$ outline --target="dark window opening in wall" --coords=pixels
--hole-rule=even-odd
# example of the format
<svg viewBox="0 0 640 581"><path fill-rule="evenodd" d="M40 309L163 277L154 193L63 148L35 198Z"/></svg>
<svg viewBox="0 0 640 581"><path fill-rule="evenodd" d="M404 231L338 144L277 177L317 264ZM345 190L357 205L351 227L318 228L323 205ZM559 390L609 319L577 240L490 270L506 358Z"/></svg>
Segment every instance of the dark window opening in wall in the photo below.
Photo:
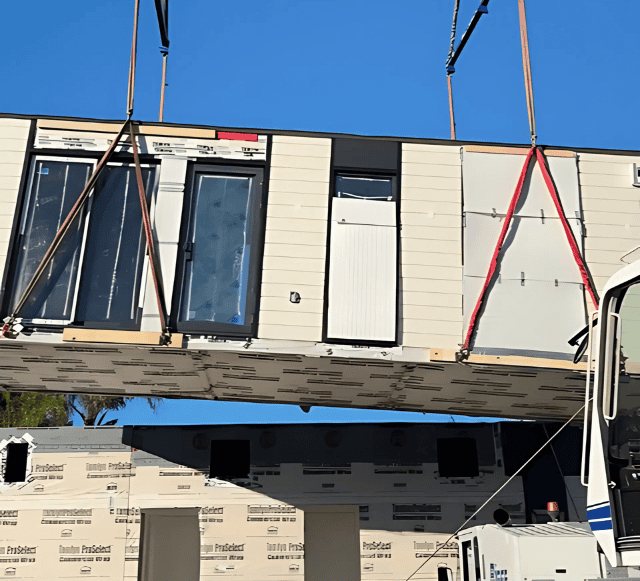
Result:
<svg viewBox="0 0 640 581"><path fill-rule="evenodd" d="M8 443L6 451L6 456L4 476L4 483L24 482L26 477L29 443Z"/></svg>
<svg viewBox="0 0 640 581"><path fill-rule="evenodd" d="M197 332L248 336L252 334L256 306L259 257L258 244L261 192L262 194L262 169L195 166L191 183L191 191L186 209L188 213L182 248L182 274L180 278L178 329L185 332Z"/></svg>
<svg viewBox="0 0 640 581"><path fill-rule="evenodd" d="M69 324L126 329L138 329L141 311L139 304L146 241L142 229L141 211L134 168L124 164L110 164L103 169L92 195L63 238L52 259L19 315L24 321L41 324ZM95 165L93 161L68 158L39 157L33 160L19 233L10 304L11 311L26 288L59 229L82 191ZM148 199L155 188L155 168L146 166L141 169Z"/></svg>
<svg viewBox="0 0 640 581"><path fill-rule="evenodd" d="M438 473L440 477L461 477L465 478L477 477L479 474L479 468L477 446L475 438L458 437L456 438L441 438L437 440Z"/></svg>
<svg viewBox="0 0 640 581"><path fill-rule="evenodd" d="M356 176L337 175L335 186L335 197L340 198L347 198L357 200L386 201L393 201L395 197L392 178L379 178Z"/></svg>
<svg viewBox="0 0 640 581"><path fill-rule="evenodd" d="M211 456L209 477L218 479L229 480L248 477L250 470L250 440L211 440Z"/></svg>

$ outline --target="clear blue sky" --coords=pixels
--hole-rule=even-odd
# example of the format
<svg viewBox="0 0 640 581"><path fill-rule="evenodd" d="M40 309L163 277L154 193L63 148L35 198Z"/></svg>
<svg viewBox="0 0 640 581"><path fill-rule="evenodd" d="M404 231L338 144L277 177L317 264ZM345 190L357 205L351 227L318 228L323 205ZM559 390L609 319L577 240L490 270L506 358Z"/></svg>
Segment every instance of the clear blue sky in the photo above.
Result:
<svg viewBox="0 0 640 581"><path fill-rule="evenodd" d="M170 49L165 121L180 123L440 138L449 138L445 66L454 0L286 0L227 2L208 0L170 0ZM640 149L639 77L638 73L640 4L637 0L527 0L527 10L539 144L629 149ZM36 0L32 2L4 2L0 35L0 112L124 119L133 8L133 0ZM490 0L489 14L483 17L458 64L453 78L458 137L467 140L527 143L529 138L524 90L516 0ZM297 407L168 401L155 416L138 403L115 415L123 423L183 423L311 421L418 421L449 416L315 409L304 415ZM139 55L134 118L157 121L161 69L160 44L153 0L141 0ZM458 26L460 37L480 0L462 0Z"/></svg>

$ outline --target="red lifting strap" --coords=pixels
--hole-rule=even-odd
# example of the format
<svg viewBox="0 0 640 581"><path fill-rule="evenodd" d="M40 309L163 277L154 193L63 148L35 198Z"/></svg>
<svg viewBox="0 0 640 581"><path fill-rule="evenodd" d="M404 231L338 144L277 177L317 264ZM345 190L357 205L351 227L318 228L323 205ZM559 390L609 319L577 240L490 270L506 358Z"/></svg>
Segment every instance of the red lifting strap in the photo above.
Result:
<svg viewBox="0 0 640 581"><path fill-rule="evenodd" d="M557 190L549 172L546 158L541 149L534 147L528 152L513 196L507 212L501 232L492 257L488 273L474 310L471 316L465 341L461 350L461 354L468 354L478 315L484 303L487 291L497 268L497 262L513 216L523 188L527 172L535 154L547 188L552 198L573 255L580 272L582 280L591 297L593 303L596 309L598 308L598 298L593 286L589 272L578 247L572 231L567 221Z"/></svg>

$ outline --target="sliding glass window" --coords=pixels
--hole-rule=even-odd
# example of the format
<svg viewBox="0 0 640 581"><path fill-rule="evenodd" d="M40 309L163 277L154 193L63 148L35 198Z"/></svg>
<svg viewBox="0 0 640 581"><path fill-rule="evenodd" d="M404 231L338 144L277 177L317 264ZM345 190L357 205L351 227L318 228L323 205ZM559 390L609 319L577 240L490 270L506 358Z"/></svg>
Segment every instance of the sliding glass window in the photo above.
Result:
<svg viewBox="0 0 640 581"><path fill-rule="evenodd" d="M75 220L33 292L18 315L25 321L41 324L74 324L122 329L138 329L140 317L140 289L145 257L145 243L141 221L141 213L134 168L124 164L111 164L104 169L85 208ZM36 157L32 163L30 177L19 234L11 295L10 310L14 307L25 289L63 222L82 191L94 168L95 161L69 158ZM143 177L148 197L155 190L155 167L143 167Z"/></svg>
<svg viewBox="0 0 640 581"><path fill-rule="evenodd" d="M263 173L262 169L195 166L191 181L191 192L186 209L186 221L183 235L182 256L182 275L178 278L180 285L177 327L180 331L249 336L252 332L256 303L257 272L259 255L256 248L259 231L260 209Z"/></svg>

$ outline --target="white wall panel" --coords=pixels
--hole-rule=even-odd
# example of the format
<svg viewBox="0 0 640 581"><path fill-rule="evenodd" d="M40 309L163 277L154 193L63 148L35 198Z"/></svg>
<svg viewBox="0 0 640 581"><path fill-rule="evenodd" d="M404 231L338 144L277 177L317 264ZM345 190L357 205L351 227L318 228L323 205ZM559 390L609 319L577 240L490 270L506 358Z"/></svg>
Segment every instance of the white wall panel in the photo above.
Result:
<svg viewBox="0 0 640 581"><path fill-rule="evenodd" d="M475 339L472 345L475 352L484 349L501 349L550 352L568 354L574 350L565 342L585 324L585 299L581 276L537 161L529 172L500 256L499 268L485 298L485 305L477 321ZM524 156L465 152L463 161L465 226L464 233L464 333L468 328L468 324L487 274L506 214L525 160ZM549 157L549 169L558 189L565 213L579 248L583 247L582 241L583 231L576 159Z"/></svg>
<svg viewBox="0 0 640 581"><path fill-rule="evenodd" d="M465 152L463 159L463 171L465 186L465 197L464 204L466 212L476 212L491 213L493 209L499 214L505 214L513 196L526 156ZM576 160L572 158L560 158L550 157L548 160L550 172L555 182L567 217L575 217L580 215L580 203ZM537 163L529 171L519 203L516 209L516 215L527 216L540 216L540 209L547 216L557 216L555 206L544 182L542 174Z"/></svg>
<svg viewBox="0 0 640 581"><path fill-rule="evenodd" d="M337 339L380 341L396 341L396 324L397 232L395 226L395 203L335 198L333 202L330 253L328 322L328 338ZM364 224L358 221L373 222L377 220L384 225ZM361 209L359 213L354 212L354 204ZM348 217L359 222L347 222Z"/></svg>
<svg viewBox="0 0 640 581"><path fill-rule="evenodd" d="M570 248L563 228L559 219L513 218L502 250L498 273L507 278L521 278L521 272L525 272L525 278L540 280L560 280L566 282L582 282L581 276ZM505 218L469 213L466 215L464 269L466 276L486 276ZM579 246L581 239L581 222L573 218L569 222Z"/></svg>
<svg viewBox="0 0 640 581"><path fill-rule="evenodd" d="M509 280L503 278L500 282L496 282L486 296L484 311L477 320L474 347L474 352L480 352L484 349L502 349L525 350L571 354L575 353L575 347L569 346L567 341L586 325L584 293L580 284L567 283L544 281L525 281L524 286L519 279ZM464 276L465 301L464 320L464 332L466 335L470 317L484 282L484 278Z"/></svg>

